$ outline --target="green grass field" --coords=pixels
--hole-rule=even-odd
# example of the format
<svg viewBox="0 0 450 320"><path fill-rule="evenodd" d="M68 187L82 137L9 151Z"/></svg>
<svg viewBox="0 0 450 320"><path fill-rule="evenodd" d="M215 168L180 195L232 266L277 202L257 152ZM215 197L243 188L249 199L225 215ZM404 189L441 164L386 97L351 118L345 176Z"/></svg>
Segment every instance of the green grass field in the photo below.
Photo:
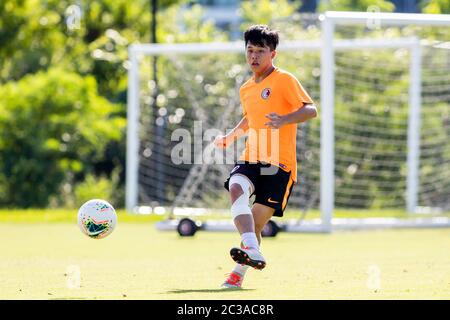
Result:
<svg viewBox="0 0 450 320"><path fill-rule="evenodd" d="M228 254L230 247L239 243L239 236L234 233L199 232L192 238L181 238L174 232L161 232L156 230L154 224L155 218L150 216L129 216L120 211L117 229L107 238L99 240L90 239L81 233L76 224L76 212L70 210L10 211L2 210L0 214L0 299L257 299L450 299L450 229L372 231L325 234L305 234L281 233L275 238L264 238L262 248L268 263L263 271L250 270L244 282L245 290L227 291L219 289L225 274L232 269L233 263ZM80 288L71 288L70 268L74 267L79 268L81 276Z"/></svg>

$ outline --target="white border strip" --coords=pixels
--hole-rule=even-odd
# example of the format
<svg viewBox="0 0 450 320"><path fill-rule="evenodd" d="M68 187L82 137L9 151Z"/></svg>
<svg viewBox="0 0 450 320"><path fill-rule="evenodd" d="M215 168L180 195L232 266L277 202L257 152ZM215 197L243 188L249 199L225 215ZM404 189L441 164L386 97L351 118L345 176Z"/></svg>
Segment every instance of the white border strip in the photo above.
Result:
<svg viewBox="0 0 450 320"><path fill-rule="evenodd" d="M450 25L450 15L446 14L415 14L395 13L373 12L350 12L328 11L318 18L331 20L339 25L358 24L364 23L369 20L376 21L390 25L405 25L409 24L418 25Z"/></svg>

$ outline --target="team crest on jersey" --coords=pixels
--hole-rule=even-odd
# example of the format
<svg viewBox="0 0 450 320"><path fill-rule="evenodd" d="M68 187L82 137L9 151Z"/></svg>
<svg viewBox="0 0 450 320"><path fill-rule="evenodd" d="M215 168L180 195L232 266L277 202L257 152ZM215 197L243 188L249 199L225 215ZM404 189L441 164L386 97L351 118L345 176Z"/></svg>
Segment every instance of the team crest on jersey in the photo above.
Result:
<svg viewBox="0 0 450 320"><path fill-rule="evenodd" d="M267 88L263 89L261 93L261 97L265 100L267 100L269 97L271 93L271 89L270 88Z"/></svg>

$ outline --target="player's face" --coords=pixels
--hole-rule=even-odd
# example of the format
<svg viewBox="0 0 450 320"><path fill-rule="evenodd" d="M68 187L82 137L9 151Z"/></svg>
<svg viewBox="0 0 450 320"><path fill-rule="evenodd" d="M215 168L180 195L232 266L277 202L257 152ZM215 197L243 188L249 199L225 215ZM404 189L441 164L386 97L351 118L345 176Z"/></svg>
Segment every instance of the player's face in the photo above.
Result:
<svg viewBox="0 0 450 320"><path fill-rule="evenodd" d="M259 74L263 73L268 68L272 66L272 60L276 54L275 50L272 51L268 46L261 47L261 46L254 45L248 42L246 49L246 59L248 64L254 73Z"/></svg>

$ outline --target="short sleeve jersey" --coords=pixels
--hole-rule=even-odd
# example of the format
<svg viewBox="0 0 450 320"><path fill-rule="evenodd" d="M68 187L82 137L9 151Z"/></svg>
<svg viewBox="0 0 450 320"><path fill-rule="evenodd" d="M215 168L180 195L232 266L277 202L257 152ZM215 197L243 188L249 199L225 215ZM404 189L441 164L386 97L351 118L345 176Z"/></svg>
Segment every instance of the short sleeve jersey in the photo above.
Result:
<svg viewBox="0 0 450 320"><path fill-rule="evenodd" d="M247 118L249 129L245 149L240 159L245 161L254 162L260 161L273 164L286 171L291 171L291 177L295 182L297 179L297 169L296 146L297 124L291 124L285 125L278 129L271 129L265 124L271 120L265 116L271 113L276 113L280 115L285 115L295 111L307 104L313 103L312 99L304 89L295 76L276 67L267 77L257 84L253 77L241 86L240 91L240 98L243 109L243 115Z"/></svg>

